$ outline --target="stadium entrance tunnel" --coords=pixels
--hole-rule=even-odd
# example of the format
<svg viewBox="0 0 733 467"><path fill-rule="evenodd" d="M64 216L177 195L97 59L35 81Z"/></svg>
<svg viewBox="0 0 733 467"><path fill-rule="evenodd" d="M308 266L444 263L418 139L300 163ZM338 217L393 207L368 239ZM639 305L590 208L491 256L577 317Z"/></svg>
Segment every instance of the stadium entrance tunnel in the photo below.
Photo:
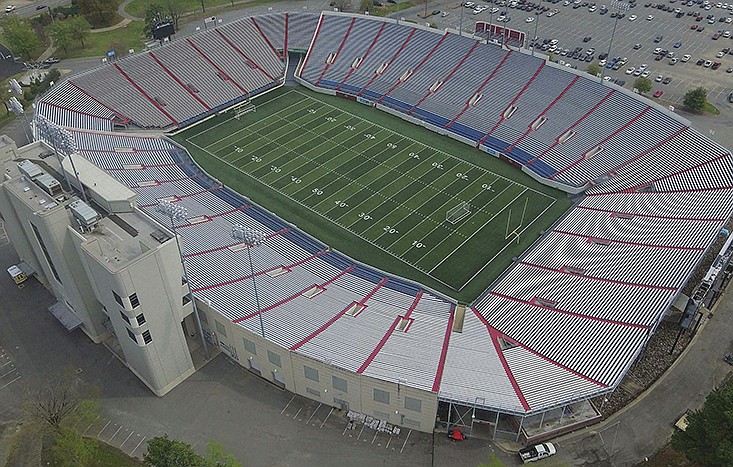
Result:
<svg viewBox="0 0 733 467"><path fill-rule="evenodd" d="M460 429L463 434L470 437L500 441L507 441L526 445L554 438L561 435L602 421L602 416L589 399L585 399L576 402L535 414L525 416L480 408L479 400L475 405L455 403L448 401L439 401L436 429L447 432L453 429Z"/></svg>

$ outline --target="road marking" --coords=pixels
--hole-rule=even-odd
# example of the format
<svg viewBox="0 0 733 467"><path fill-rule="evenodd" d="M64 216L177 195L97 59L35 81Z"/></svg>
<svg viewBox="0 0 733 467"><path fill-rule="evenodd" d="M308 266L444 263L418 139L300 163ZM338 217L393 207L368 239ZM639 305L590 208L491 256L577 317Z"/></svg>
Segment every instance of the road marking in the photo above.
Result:
<svg viewBox="0 0 733 467"><path fill-rule="evenodd" d="M315 410L311 415L306 422L306 424L309 424L311 420L315 414L322 405L322 403L319 403L319 404Z"/></svg>
<svg viewBox="0 0 733 467"><path fill-rule="evenodd" d="M131 431L130 433L120 446L120 449L122 449L122 448L126 442L127 442L134 432L135 431Z"/></svg>
<svg viewBox="0 0 733 467"><path fill-rule="evenodd" d="M100 431L97 436L98 438L104 430L108 427L111 422L111 420L109 420Z"/></svg>
<svg viewBox="0 0 733 467"><path fill-rule="evenodd" d="M409 430L408 434L403 444L401 450L400 448L400 453L402 453L410 436L412 430Z"/></svg>
<svg viewBox="0 0 733 467"><path fill-rule="evenodd" d="M122 428L121 424L112 436L108 441L109 444L112 440L119 432Z"/></svg>
<svg viewBox="0 0 733 467"><path fill-rule="evenodd" d="M360 439L362 433L364 429L365 425L362 425L362 427L358 436L357 439Z"/></svg>
<svg viewBox="0 0 733 467"><path fill-rule="evenodd" d="M14 367L13 369L12 369L6 373L2 375L0 375L0 379L4 378L4 377L9 375L17 371Z"/></svg>
<svg viewBox="0 0 733 467"><path fill-rule="evenodd" d="M334 407L332 407L327 416L322 423L321 422L320 428L324 428L323 427L334 410Z"/></svg>
<svg viewBox="0 0 733 467"><path fill-rule="evenodd" d="M86 434L86 433L91 427L100 417L100 415L98 415L84 431L82 434Z"/></svg>
<svg viewBox="0 0 733 467"><path fill-rule="evenodd" d="M283 414L293 400L294 400L295 396L293 396L283 409L281 412L281 416Z"/></svg>
<svg viewBox="0 0 733 467"><path fill-rule="evenodd" d="M134 453L139 447L146 438L144 435L142 438L130 454L132 457Z"/></svg>
<svg viewBox="0 0 733 467"><path fill-rule="evenodd" d="M392 433L390 433L390 437L385 447L385 449L388 449L390 444L393 437Z"/></svg>
<svg viewBox="0 0 733 467"><path fill-rule="evenodd" d="M21 376L19 376L4 385L1 387L0 388L1 389L2 389L8 386L21 378Z"/></svg>
<svg viewBox="0 0 733 467"><path fill-rule="evenodd" d="M373 438L371 444L374 444L374 440L375 441L377 436L379 432L380 431L375 430L375 433Z"/></svg>

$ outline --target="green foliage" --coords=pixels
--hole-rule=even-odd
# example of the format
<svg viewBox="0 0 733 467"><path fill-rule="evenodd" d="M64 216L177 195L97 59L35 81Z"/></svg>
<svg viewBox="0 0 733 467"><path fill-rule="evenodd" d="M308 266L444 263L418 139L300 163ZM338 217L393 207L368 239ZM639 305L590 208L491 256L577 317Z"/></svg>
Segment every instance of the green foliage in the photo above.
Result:
<svg viewBox="0 0 733 467"><path fill-rule="evenodd" d="M490 452L487 456L487 461L482 463L478 464L478 467L504 467L504 465L498 457L494 452Z"/></svg>
<svg viewBox="0 0 733 467"><path fill-rule="evenodd" d="M68 25L72 39L79 42L83 48L85 47L84 40L90 35L91 26L87 20L81 16L77 16L71 18L66 21Z"/></svg>
<svg viewBox="0 0 733 467"><path fill-rule="evenodd" d="M242 467L236 458L231 454L225 453L222 445L214 440L210 440L207 445L207 452L205 460L207 467Z"/></svg>
<svg viewBox="0 0 733 467"><path fill-rule="evenodd" d="M652 88L652 82L649 78L640 77L635 80L634 84L634 88L636 88L640 94L644 94L649 92Z"/></svg>
<svg viewBox="0 0 733 467"><path fill-rule="evenodd" d="M75 429L67 428L62 428L57 434L55 440L55 444L53 448L53 454L56 464L61 467L82 467L90 465L96 458L98 450L98 446L95 441L81 436Z"/></svg>
<svg viewBox="0 0 733 467"><path fill-rule="evenodd" d="M601 73L601 69L597 62L591 62L588 66L586 70L586 72L593 76L597 76Z"/></svg>
<svg viewBox="0 0 733 467"><path fill-rule="evenodd" d="M371 0L361 0L359 8L359 12L371 12L374 10L373 1Z"/></svg>
<svg viewBox="0 0 733 467"><path fill-rule="evenodd" d="M688 459L701 465L733 466L733 381L721 388L717 388L709 394L702 409L688 414L688 428L684 431L678 431L673 434L672 441L672 447L676 450L684 453Z"/></svg>
<svg viewBox="0 0 733 467"><path fill-rule="evenodd" d="M73 41L68 21L61 21L57 20L46 29L48 36L52 39L53 43L57 48L61 48L66 53L68 53L68 49Z"/></svg>
<svg viewBox="0 0 733 467"><path fill-rule="evenodd" d="M0 23L3 31L2 35L9 48L15 53L21 54L27 58L31 58L31 54L39 45L39 38L28 23L20 18L16 15L7 15Z"/></svg>
<svg viewBox="0 0 733 467"><path fill-rule="evenodd" d="M144 456L144 460L147 465L155 467L201 467L204 463L203 458L195 452L191 445L180 441L171 439L166 434L162 437L155 437L148 440L147 445L148 449Z"/></svg>
<svg viewBox="0 0 733 467"><path fill-rule="evenodd" d="M89 20L99 25L110 25L112 21L116 16L117 4L116 0L77 0L76 3L79 14L89 18Z"/></svg>
<svg viewBox="0 0 733 467"><path fill-rule="evenodd" d="M183 5L177 0L158 0L157 2L153 2L148 4L145 9L145 29L144 29L146 36L151 37L153 28L159 21L166 20L172 21L176 30L178 30L180 19L184 12Z"/></svg>
<svg viewBox="0 0 733 467"><path fill-rule="evenodd" d="M698 111L702 111L706 107L707 101L707 90L703 87L698 87L687 92L684 97L683 104L687 107L692 110Z"/></svg>
<svg viewBox="0 0 733 467"><path fill-rule="evenodd" d="M147 443L148 449L144 457L145 464L154 467L241 467L241 465L233 455L224 452L223 446L218 442L211 440L207 445L207 454L203 457L196 453L191 445L177 440L170 439L167 434L162 437L151 438Z"/></svg>

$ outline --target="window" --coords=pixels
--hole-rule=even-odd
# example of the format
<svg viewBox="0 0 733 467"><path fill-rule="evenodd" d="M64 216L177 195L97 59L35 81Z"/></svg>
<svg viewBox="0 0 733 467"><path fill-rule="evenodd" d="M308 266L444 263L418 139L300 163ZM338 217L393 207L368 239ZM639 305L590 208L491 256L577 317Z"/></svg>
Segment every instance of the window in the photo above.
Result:
<svg viewBox="0 0 733 467"><path fill-rule="evenodd" d="M146 321L146 320L143 313L140 313L136 318L138 327L139 326L142 326Z"/></svg>
<svg viewBox="0 0 733 467"><path fill-rule="evenodd" d="M137 344L137 339L135 334L129 329L127 329L128 336Z"/></svg>
<svg viewBox="0 0 733 467"><path fill-rule="evenodd" d="M49 255L48 251L44 242L36 226L32 223L30 223L34 233L43 253L45 258L48 263L52 273L57 282L62 283L57 270Z"/></svg>
<svg viewBox="0 0 733 467"><path fill-rule="evenodd" d="M405 396L404 403L404 407L409 410L417 412L421 412L421 400L407 396Z"/></svg>
<svg viewBox="0 0 733 467"><path fill-rule="evenodd" d="M129 296L129 298L131 305L133 309L138 307L140 305L139 300L135 292L133 294Z"/></svg>
<svg viewBox="0 0 733 467"><path fill-rule="evenodd" d="M379 420L389 421L390 419L390 413L389 413L376 410L373 413L375 418Z"/></svg>
<svg viewBox="0 0 733 467"><path fill-rule="evenodd" d="M256 347L255 343L245 338L243 338L244 347L246 351L254 355L258 354L256 353Z"/></svg>
<svg viewBox="0 0 733 467"><path fill-rule="evenodd" d="M152 342L152 338L149 330L147 330L143 332L142 335L144 342L146 345Z"/></svg>
<svg viewBox="0 0 733 467"><path fill-rule="evenodd" d="M191 302L190 296L188 295L184 295L182 298L182 306L184 306ZM202 320L203 322L203 319Z"/></svg>
<svg viewBox="0 0 733 467"><path fill-rule="evenodd" d="M312 381L319 382L319 371L316 369L308 366L304 366L304 377Z"/></svg>
<svg viewBox="0 0 733 467"><path fill-rule="evenodd" d="M206 314L201 312L199 314L199 318L202 323L208 324L208 319Z"/></svg>
<svg viewBox="0 0 733 467"><path fill-rule="evenodd" d="M374 388L373 391L373 397L374 401L383 403L388 404L390 403L390 394L389 392Z"/></svg>
<svg viewBox="0 0 733 467"><path fill-rule="evenodd" d="M120 314L123 320L129 325L131 325L131 323L129 317L124 314L124 312L120 311Z"/></svg>
<svg viewBox="0 0 733 467"><path fill-rule="evenodd" d="M309 387L306 387L306 393L307 393L312 396L320 398L321 396L321 395L320 391Z"/></svg>
<svg viewBox="0 0 733 467"><path fill-rule="evenodd" d="M267 351L268 355L268 358L269 362L276 366L281 368L282 366L281 361L281 357L277 354L269 350Z"/></svg>
<svg viewBox="0 0 733 467"><path fill-rule="evenodd" d="M112 291L113 296L115 300L120 306L125 307L121 298L116 292Z"/></svg>
<svg viewBox="0 0 733 467"><path fill-rule="evenodd" d="M405 426L413 427L414 428L419 429L421 425L419 421L413 420L406 417L402 419L402 424Z"/></svg>
<svg viewBox="0 0 733 467"><path fill-rule="evenodd" d="M218 321L215 320L215 327L217 332L225 337L227 336L226 327Z"/></svg>
<svg viewBox="0 0 733 467"><path fill-rule="evenodd" d="M340 378L336 376L332 376L332 384L333 388L340 391L345 393L348 392L348 384L347 380Z"/></svg>

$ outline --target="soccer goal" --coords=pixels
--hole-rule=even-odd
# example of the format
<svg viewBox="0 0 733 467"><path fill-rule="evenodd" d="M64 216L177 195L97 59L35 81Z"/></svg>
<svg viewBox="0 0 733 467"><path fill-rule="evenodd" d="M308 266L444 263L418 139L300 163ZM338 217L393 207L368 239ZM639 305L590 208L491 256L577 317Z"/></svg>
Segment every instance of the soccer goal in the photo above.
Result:
<svg viewBox="0 0 733 467"><path fill-rule="evenodd" d="M446 220L448 223L455 224L462 220L471 214L470 204L466 202L462 202L462 203L450 209L446 213Z"/></svg>

